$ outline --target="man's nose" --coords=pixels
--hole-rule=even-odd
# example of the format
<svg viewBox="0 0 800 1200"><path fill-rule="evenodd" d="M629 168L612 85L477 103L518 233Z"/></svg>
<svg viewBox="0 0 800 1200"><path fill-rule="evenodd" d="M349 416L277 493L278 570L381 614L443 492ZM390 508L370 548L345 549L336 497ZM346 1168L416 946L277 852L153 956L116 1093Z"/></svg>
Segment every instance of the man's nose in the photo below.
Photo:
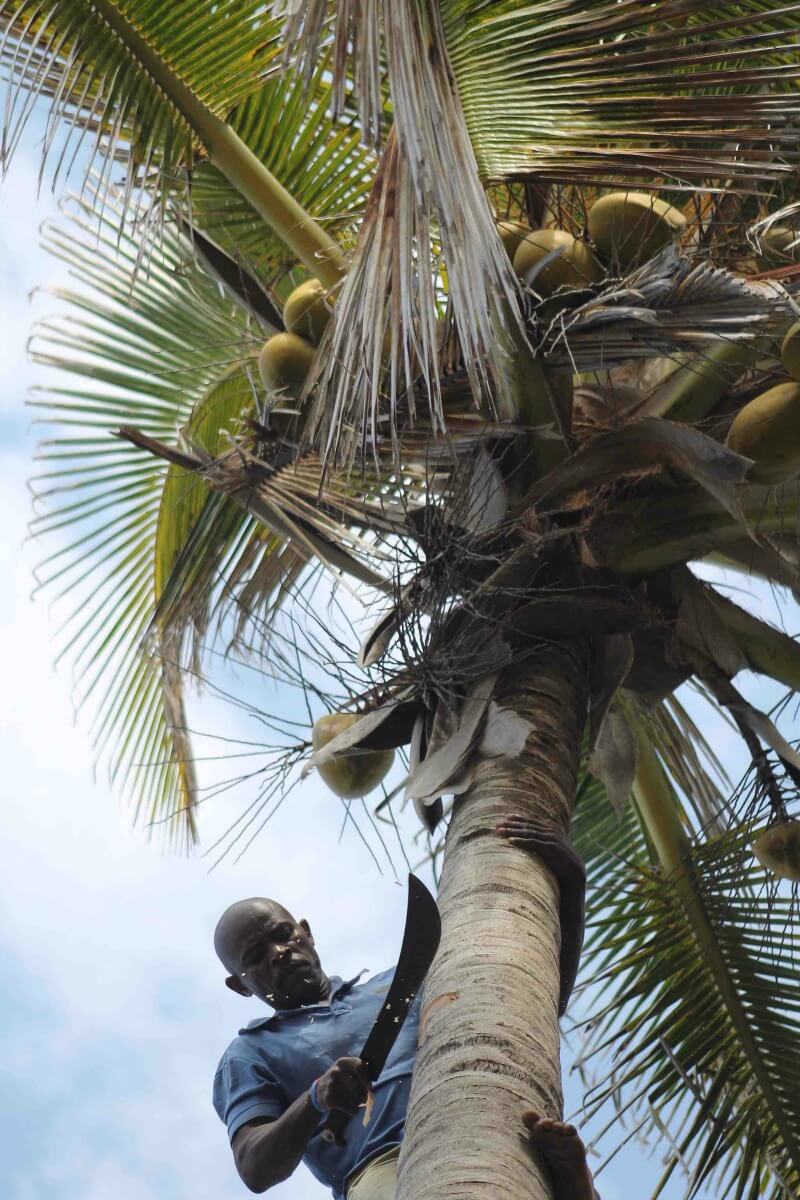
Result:
<svg viewBox="0 0 800 1200"><path fill-rule="evenodd" d="M275 946L272 961L275 965L285 958L290 954L290 950L289 946L284 944Z"/></svg>

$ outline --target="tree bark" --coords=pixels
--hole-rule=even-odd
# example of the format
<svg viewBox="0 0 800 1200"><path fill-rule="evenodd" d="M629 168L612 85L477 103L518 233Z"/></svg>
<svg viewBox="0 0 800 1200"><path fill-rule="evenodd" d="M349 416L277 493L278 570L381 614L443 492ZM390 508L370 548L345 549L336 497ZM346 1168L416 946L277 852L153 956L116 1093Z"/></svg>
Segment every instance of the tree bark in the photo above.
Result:
<svg viewBox="0 0 800 1200"><path fill-rule="evenodd" d="M513 847L493 833L499 819L513 815L549 817L567 828L574 800L586 706L586 658L580 645L551 646L533 661L504 675L496 699L534 724L521 758L481 763L472 787L455 806L447 837L439 896L442 925L442 943L426 983L417 1059L399 1168L397 1200L553 1200L549 1177L528 1144L519 1115L527 1107L556 1119L563 1114L558 1017L560 938L557 883L539 857Z"/></svg>

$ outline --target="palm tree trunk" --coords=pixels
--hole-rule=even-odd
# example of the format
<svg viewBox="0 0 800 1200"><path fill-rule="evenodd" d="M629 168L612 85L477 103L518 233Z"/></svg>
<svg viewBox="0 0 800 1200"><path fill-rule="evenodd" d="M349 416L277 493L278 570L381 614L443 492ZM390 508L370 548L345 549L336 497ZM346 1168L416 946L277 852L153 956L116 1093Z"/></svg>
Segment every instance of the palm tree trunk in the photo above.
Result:
<svg viewBox="0 0 800 1200"><path fill-rule="evenodd" d="M586 704L586 667L582 647L551 646L542 657L504 676L497 700L533 723L521 758L482 763L470 791L455 806L447 837L439 898L443 929L440 950L428 978L420 1026L419 1048L399 1169L397 1200L552 1200L549 1179L524 1139L520 1113L528 1106L552 1118L562 1114L558 1016L560 939L557 883L539 858L511 846L493 834L498 820L511 815L546 816L568 825L575 793Z"/></svg>

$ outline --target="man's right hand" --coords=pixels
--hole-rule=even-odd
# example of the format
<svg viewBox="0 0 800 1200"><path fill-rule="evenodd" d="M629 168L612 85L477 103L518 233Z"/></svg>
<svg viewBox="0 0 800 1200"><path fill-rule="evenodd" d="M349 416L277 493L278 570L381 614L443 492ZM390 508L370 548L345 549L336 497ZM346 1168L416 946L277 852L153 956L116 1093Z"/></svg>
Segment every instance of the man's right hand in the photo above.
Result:
<svg viewBox="0 0 800 1200"><path fill-rule="evenodd" d="M356 1115L360 1106L366 1102L371 1083L365 1064L358 1057L341 1057L317 1081L317 1096L320 1103L328 1109L340 1109L352 1116Z"/></svg>

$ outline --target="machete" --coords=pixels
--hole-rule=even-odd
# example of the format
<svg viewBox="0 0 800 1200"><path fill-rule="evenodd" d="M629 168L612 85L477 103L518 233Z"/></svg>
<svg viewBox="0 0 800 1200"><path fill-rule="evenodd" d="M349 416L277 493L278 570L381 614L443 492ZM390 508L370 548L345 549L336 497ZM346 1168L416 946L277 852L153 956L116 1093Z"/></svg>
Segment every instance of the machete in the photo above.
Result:
<svg viewBox="0 0 800 1200"><path fill-rule="evenodd" d="M404 934L397 966L385 1001L358 1056L366 1066L370 1079L374 1083L380 1075L416 995L430 967L439 944L441 929L439 913L433 896L417 877L410 873L407 913ZM322 1132L323 1139L342 1146L344 1129L350 1118L348 1113L338 1109L329 1114Z"/></svg>

